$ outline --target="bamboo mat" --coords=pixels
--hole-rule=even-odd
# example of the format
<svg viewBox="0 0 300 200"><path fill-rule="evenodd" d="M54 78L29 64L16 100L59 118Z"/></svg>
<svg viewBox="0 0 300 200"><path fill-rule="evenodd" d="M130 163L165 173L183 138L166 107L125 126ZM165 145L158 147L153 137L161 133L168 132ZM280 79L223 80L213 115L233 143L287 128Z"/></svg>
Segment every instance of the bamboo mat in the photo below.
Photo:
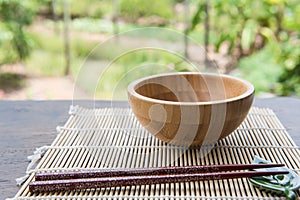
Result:
<svg viewBox="0 0 300 200"><path fill-rule="evenodd" d="M35 172L63 171L70 170L109 168L133 168L165 166L178 166L220 164L251 163L255 155L276 163L285 163L287 167L296 170L299 174L300 162L300 150L293 141L272 110L263 108L257 108L253 107L242 125L229 136L217 143L214 147L208 146L187 149L182 147L168 145L158 140L142 128L137 121L129 108L115 108L87 109L80 107L73 107L68 120L63 127L58 127L58 136L47 150L41 160L13 199L111 199L273 199L278 197L260 190L252 186L250 182L244 178L227 180L191 182L110 188L106 188L73 192L48 193L36 195L30 194L28 190L28 184L33 181ZM300 195L298 190L298 200Z"/></svg>

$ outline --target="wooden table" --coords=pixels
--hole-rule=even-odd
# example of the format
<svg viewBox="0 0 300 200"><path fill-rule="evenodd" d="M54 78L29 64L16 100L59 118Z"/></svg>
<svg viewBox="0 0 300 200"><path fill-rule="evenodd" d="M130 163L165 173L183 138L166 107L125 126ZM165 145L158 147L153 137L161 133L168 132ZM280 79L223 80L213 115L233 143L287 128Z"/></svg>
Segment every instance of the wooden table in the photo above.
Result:
<svg viewBox="0 0 300 200"><path fill-rule="evenodd" d="M69 117L68 110L73 101L0 101L0 175L0 199L4 199L8 197L13 197L18 190L15 182L15 178L23 176L28 165L27 156L32 154L36 147L39 147L45 145L50 145L56 136L56 126L64 124ZM254 106L261 107L267 107L273 109L280 120L299 147L300 145L300 99L283 97L278 98L260 99L255 99ZM122 102L96 101L96 107L121 107L128 106L127 102ZM75 103L83 106L90 107L94 107L94 102L88 101L80 101Z"/></svg>

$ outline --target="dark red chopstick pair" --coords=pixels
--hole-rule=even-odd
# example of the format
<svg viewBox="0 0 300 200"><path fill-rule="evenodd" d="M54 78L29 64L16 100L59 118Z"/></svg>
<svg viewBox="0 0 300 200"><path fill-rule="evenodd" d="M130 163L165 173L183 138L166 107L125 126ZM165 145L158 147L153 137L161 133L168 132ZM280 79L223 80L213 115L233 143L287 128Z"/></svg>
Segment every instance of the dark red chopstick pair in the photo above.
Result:
<svg viewBox="0 0 300 200"><path fill-rule="evenodd" d="M194 181L213 180L240 178L259 176L265 176L290 173L287 171L250 171L228 172L234 170L251 170L260 168L281 167L285 165L281 164L236 164L234 165L218 165L198 166L176 167L143 168L131 169L106 169L94 171L58 172L60 173L39 173L35 175L35 182L29 183L29 189L31 193L48 192L53 192L88 189L110 187L156 184L170 183Z"/></svg>

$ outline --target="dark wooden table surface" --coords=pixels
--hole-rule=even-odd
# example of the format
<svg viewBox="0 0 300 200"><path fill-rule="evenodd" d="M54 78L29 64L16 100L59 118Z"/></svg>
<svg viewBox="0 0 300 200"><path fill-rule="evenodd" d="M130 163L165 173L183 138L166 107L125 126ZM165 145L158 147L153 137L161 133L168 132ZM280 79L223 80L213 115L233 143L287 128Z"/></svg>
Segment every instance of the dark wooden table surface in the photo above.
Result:
<svg viewBox="0 0 300 200"><path fill-rule="evenodd" d="M4 199L8 197L13 197L18 190L15 182L15 178L23 176L28 165L27 156L32 154L36 147L39 147L45 145L50 145L56 136L56 126L64 124L68 118L69 107L72 103L72 101L0 101L0 186L0 199ZM267 107L273 109L280 120L299 147L300 145L300 99L294 98L282 98L255 99L254 106L261 107ZM120 102L96 101L96 107L111 107L128 106L126 102ZM88 107L94 107L94 102L87 102L80 101L73 103Z"/></svg>

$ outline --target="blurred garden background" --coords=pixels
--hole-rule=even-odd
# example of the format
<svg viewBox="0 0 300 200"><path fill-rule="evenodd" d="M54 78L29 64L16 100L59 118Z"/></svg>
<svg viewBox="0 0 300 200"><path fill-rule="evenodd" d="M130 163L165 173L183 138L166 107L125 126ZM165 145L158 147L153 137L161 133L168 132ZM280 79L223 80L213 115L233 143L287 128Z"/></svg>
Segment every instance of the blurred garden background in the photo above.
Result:
<svg viewBox="0 0 300 200"><path fill-rule="evenodd" d="M0 99L30 99L34 100L49 99L72 99L74 83L78 86L79 95L83 98L95 97L101 99L109 98L116 85L127 73L135 67L144 63L156 63L173 71L192 71L193 69L181 60L187 59L207 65L211 63L216 63L218 72L229 74L246 79L253 83L256 89L256 95L260 97L279 96L291 96L300 97L300 7L299 0L86 0L82 1L70 0L0 0ZM120 50L137 43L147 45L153 38L161 44L177 44L182 47L182 54L186 58L181 58L162 51L138 51L119 58ZM76 81L82 65L90 65L91 77L94 69L100 67L107 66L117 57L113 70L105 71L106 77L96 89L89 87L88 77L81 81ZM173 34L159 34L155 29L143 31L143 27L158 27L181 33L182 37L173 37ZM109 42L97 51L91 52L100 44L112 39L115 43ZM201 51L192 44L191 39L206 51ZM121 34L136 29L140 30L131 35ZM154 73L165 72L162 68L150 72Z"/></svg>

